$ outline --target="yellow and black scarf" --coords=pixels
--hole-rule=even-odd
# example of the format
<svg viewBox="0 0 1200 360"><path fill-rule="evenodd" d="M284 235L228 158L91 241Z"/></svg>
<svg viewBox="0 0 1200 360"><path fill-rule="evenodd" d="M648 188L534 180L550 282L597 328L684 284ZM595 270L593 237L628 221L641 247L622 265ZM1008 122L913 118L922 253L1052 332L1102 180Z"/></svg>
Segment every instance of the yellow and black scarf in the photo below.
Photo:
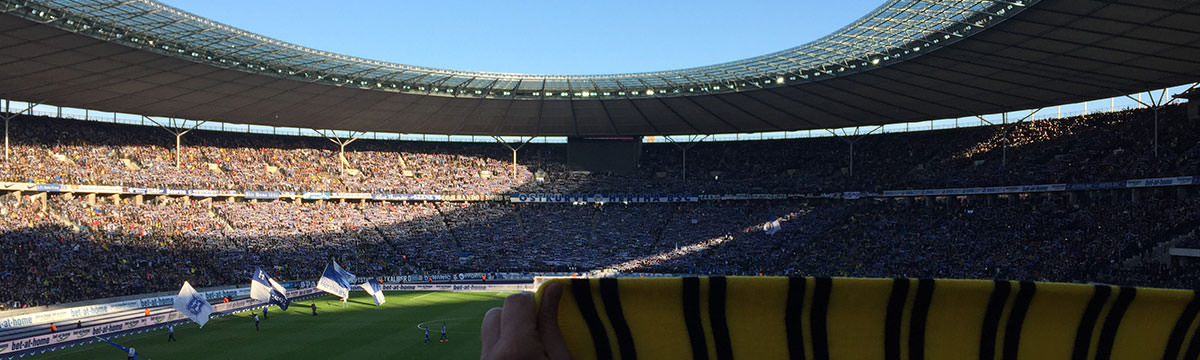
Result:
<svg viewBox="0 0 1200 360"><path fill-rule="evenodd" d="M559 322L567 345L576 359L812 359L1060 359L1083 360L1128 359L1196 359L1200 351L1196 317L1200 307L1200 299L1194 291L1017 281L782 277L643 278L550 279L565 284L559 310Z"/></svg>

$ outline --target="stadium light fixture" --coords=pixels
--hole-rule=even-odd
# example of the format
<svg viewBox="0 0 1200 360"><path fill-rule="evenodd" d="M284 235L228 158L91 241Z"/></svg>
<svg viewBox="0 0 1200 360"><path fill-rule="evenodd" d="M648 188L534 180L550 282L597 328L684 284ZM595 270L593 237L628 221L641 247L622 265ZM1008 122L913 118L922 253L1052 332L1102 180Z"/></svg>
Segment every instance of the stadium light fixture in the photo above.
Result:
<svg viewBox="0 0 1200 360"><path fill-rule="evenodd" d="M872 65L878 65L880 63L880 59L878 58L876 58L871 61Z"/></svg>
<svg viewBox="0 0 1200 360"><path fill-rule="evenodd" d="M776 79L776 83L781 84L783 84L785 80L784 77L781 76Z"/></svg>

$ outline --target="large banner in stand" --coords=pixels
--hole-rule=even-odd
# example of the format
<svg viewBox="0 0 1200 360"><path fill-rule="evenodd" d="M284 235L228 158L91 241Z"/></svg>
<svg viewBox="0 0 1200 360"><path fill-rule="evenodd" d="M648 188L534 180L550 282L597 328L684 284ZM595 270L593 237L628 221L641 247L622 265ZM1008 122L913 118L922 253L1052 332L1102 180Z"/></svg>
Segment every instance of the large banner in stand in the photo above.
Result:
<svg viewBox="0 0 1200 360"><path fill-rule="evenodd" d="M1142 179L1128 180L1125 186L1129 188L1154 187L1165 186L1173 186L1190 185L1194 184L1194 177L1188 176L1183 177L1158 178L1150 179Z"/></svg>
<svg viewBox="0 0 1200 360"><path fill-rule="evenodd" d="M284 198L299 198L307 200L332 200L336 199L390 201L508 201L514 203L669 203L732 200L818 199L823 198L854 199L880 197L947 196L999 194L1030 193L1196 185L1200 183L1200 176L1179 176L1173 177L1123 180L1072 184L1043 184L987 187L890 190L879 192L851 192L796 194L750 193L715 194L658 193L646 194L567 194L525 193L492 195L488 194L414 194L309 192L299 193L276 191L247 191L200 189L179 189L109 186L0 182L0 189L54 193L80 193L181 196L204 197L239 197L268 200Z"/></svg>
<svg viewBox="0 0 1200 360"><path fill-rule="evenodd" d="M156 188L134 187L126 187L126 193L138 195L164 195L167 193L167 189L163 188Z"/></svg>
<svg viewBox="0 0 1200 360"><path fill-rule="evenodd" d="M245 191L244 198L247 199L259 199L272 200L281 198L281 193L276 191Z"/></svg>
<svg viewBox="0 0 1200 360"><path fill-rule="evenodd" d="M385 283L380 286L385 291L446 291L469 292L519 291L533 291L533 285L529 283L517 284L397 284Z"/></svg>
<svg viewBox="0 0 1200 360"><path fill-rule="evenodd" d="M35 184L29 183L3 182L0 182L0 189L8 191L38 191Z"/></svg>
<svg viewBox="0 0 1200 360"><path fill-rule="evenodd" d="M402 194L380 193L371 194L371 199L379 201L440 201L442 196L435 194Z"/></svg>
<svg viewBox="0 0 1200 360"><path fill-rule="evenodd" d="M667 203L690 202L698 202L700 198L698 194L510 194L509 201L515 203L573 203L577 202L590 203Z"/></svg>

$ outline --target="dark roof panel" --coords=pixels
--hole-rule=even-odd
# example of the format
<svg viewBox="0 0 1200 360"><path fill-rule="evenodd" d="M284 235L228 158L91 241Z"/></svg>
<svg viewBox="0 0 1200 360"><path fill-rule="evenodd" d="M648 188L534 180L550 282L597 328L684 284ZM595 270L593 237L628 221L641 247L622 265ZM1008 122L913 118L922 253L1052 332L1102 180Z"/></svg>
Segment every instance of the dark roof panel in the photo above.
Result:
<svg viewBox="0 0 1200 360"><path fill-rule="evenodd" d="M479 73L416 67L326 53L243 32L152 1L121 2L102 0L36 0L22 3L42 7L69 20L87 16L98 22L120 18L122 29L134 31L117 38L112 27L102 34L96 27L68 29L67 21L35 22L26 10L0 16L0 98L110 111L223 122L368 131L478 135L649 135L803 130L927 120L1036 108L1200 81L1200 3L1189 1L1106 2L1087 0L1025 1L1016 4L987 0L941 2L891 0L859 21L815 42L763 56L698 68L633 74L563 76ZM871 48L854 45L843 40L866 35L885 38L884 46ZM210 53L177 50L204 42L225 46ZM934 19L926 11L946 10L954 20ZM100 4L86 15L68 10ZM187 20L164 26L152 23L165 19ZM143 18L127 13L154 13ZM169 39L167 31L182 34ZM0 0L7 10L13 3Z"/></svg>

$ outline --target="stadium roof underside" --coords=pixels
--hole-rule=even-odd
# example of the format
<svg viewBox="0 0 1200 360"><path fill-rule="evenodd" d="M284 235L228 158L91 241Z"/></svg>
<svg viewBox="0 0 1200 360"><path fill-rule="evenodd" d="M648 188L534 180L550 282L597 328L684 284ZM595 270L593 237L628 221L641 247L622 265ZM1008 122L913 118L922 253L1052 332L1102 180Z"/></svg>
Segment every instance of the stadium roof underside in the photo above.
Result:
<svg viewBox="0 0 1200 360"><path fill-rule="evenodd" d="M787 50L728 63L689 69L631 74L591 75L531 75L465 72L396 64L323 52L245 32L152 1L0 0L5 15L0 15L0 98L163 117L307 128L437 134L575 136L701 134L802 130L929 120L1043 107L1167 87L1200 81L1200 1L1154 0L1122 2L1083 0L895 0L822 39Z"/></svg>

